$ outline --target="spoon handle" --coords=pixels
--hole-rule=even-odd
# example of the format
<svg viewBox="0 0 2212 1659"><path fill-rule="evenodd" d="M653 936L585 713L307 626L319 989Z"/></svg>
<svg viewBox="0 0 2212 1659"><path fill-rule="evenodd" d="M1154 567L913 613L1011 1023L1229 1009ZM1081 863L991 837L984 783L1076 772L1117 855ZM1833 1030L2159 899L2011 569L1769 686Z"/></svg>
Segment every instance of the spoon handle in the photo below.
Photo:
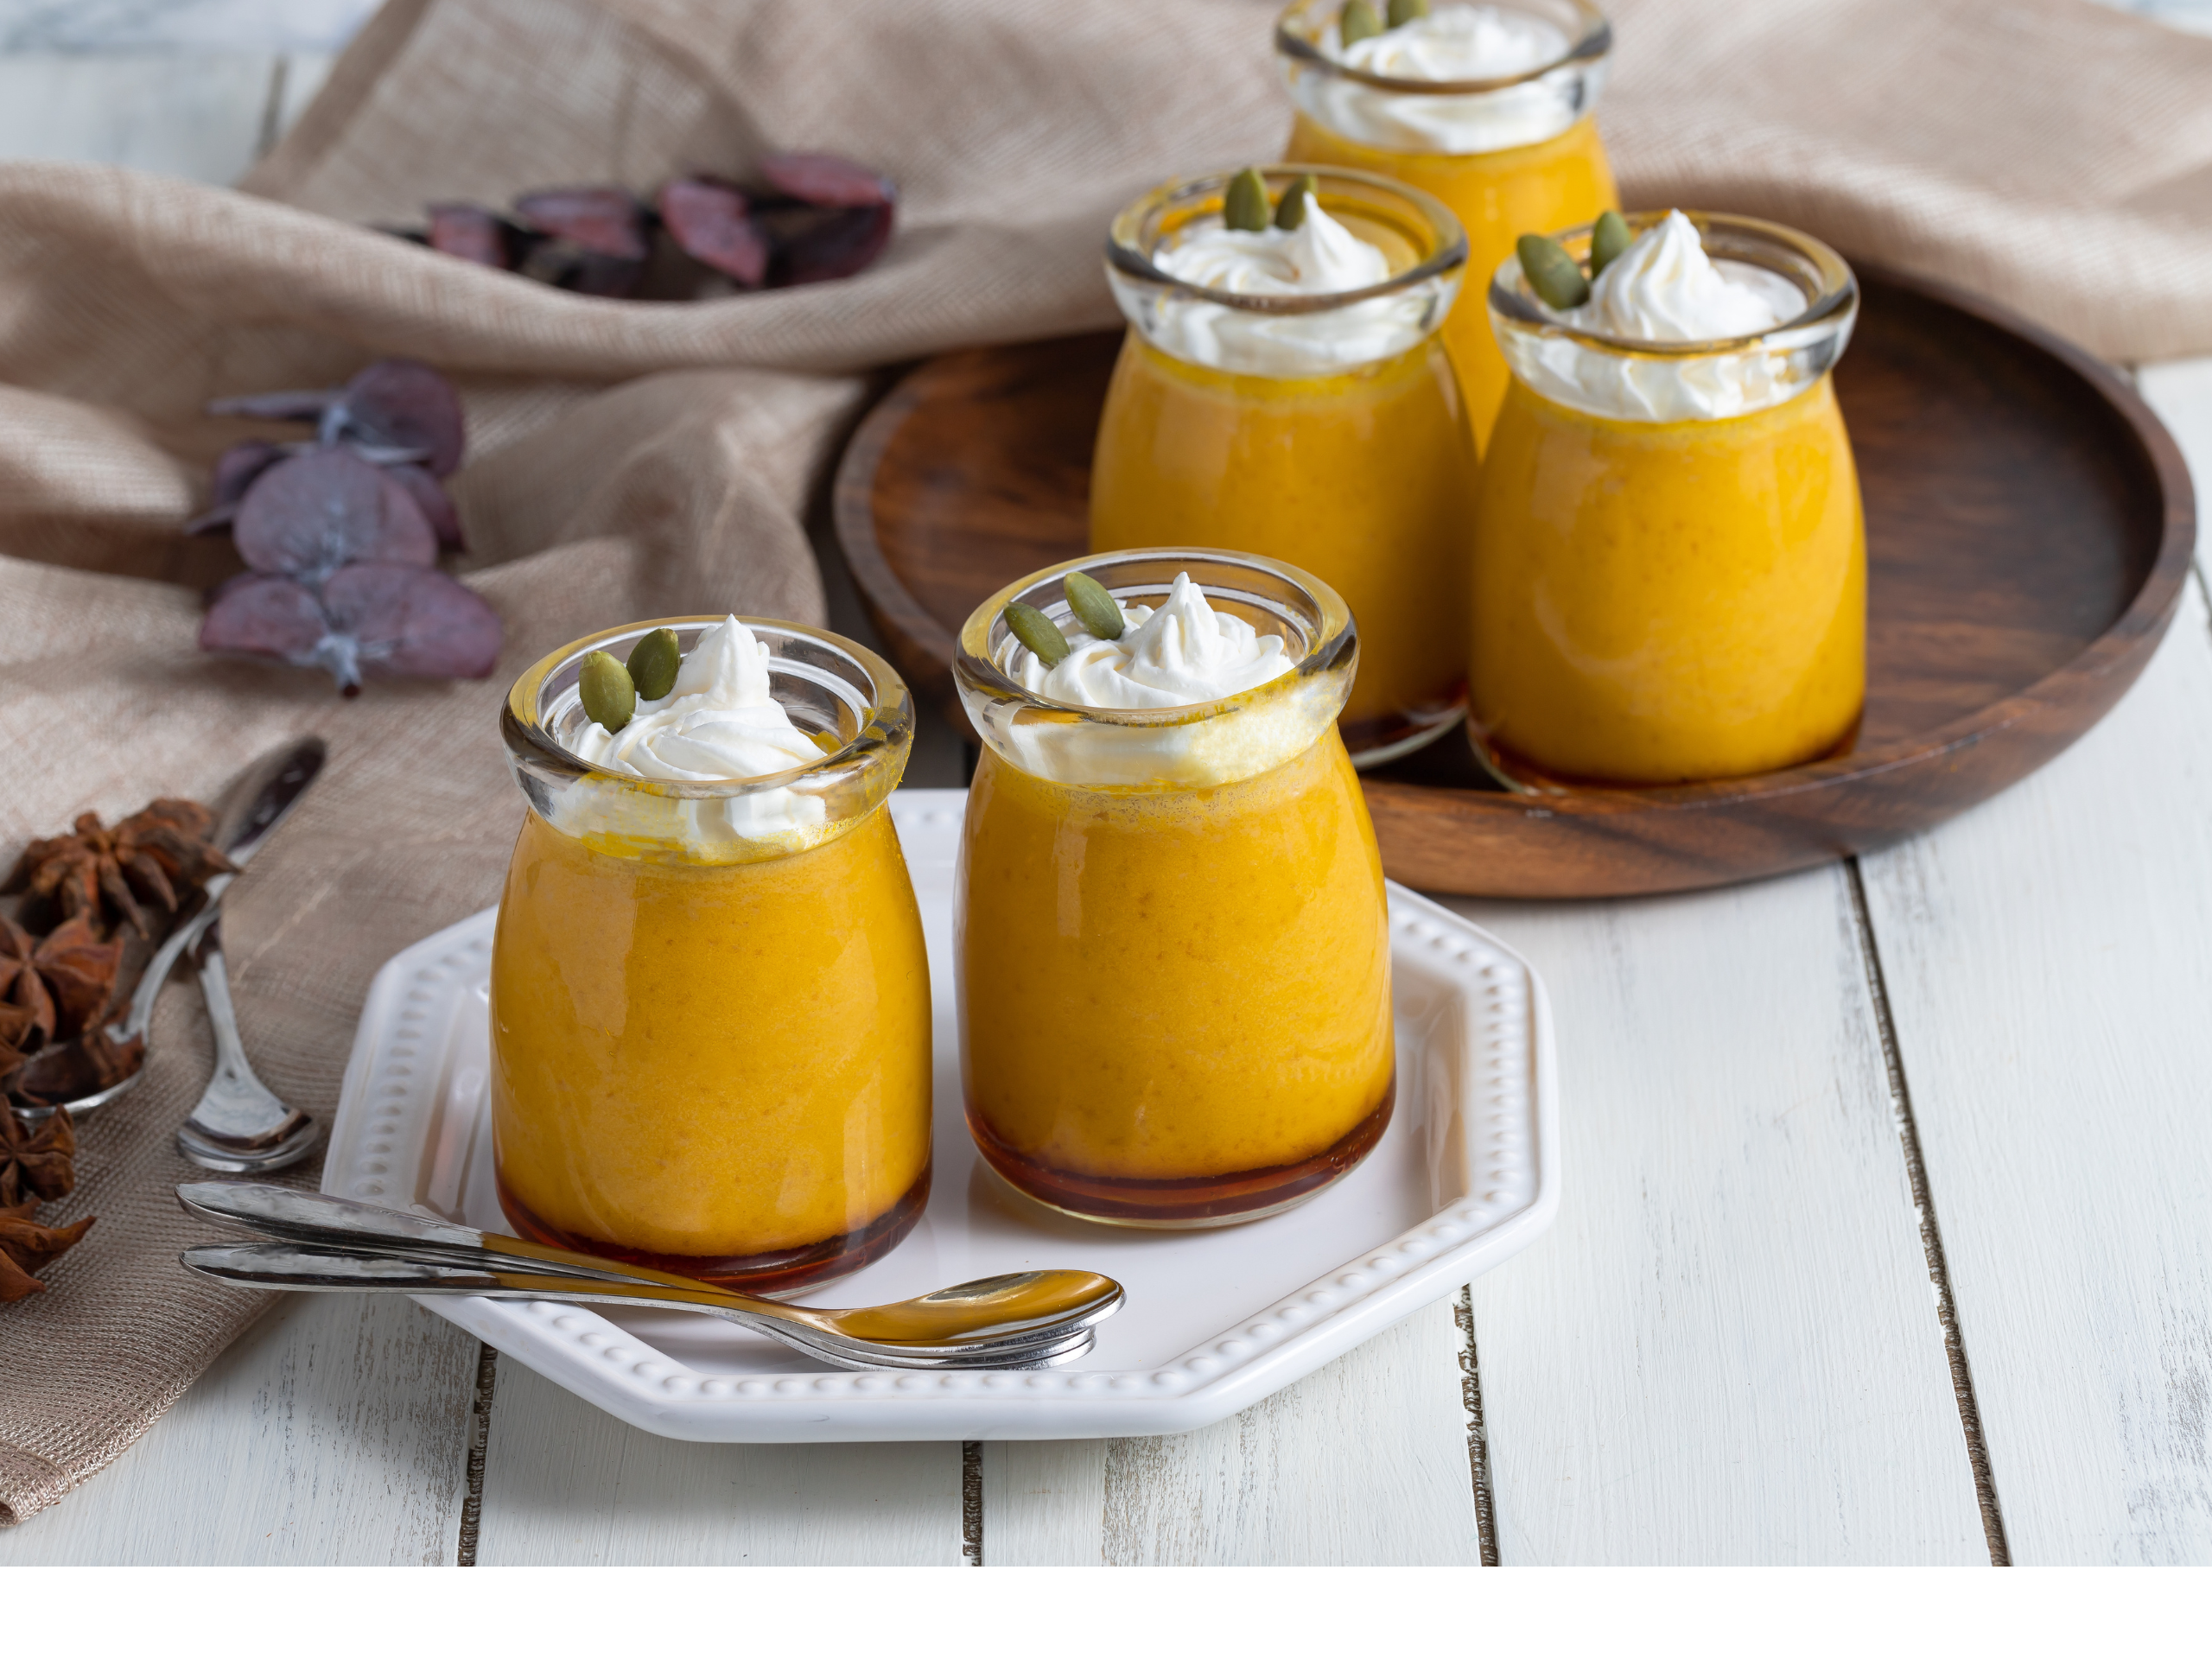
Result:
<svg viewBox="0 0 2212 1659"><path fill-rule="evenodd" d="M194 1246L181 1254L180 1263L193 1272L235 1285L295 1290L396 1292L415 1295L474 1295L499 1300L555 1300L681 1309L711 1313L776 1339L809 1356L850 1370L1025 1369L1070 1360L1090 1348L1095 1333L1090 1327L1026 1339L982 1338L925 1346L875 1343L840 1336L764 1313L752 1298L702 1287L690 1290L553 1273L514 1271L486 1262L474 1266L266 1242L265 1243Z"/></svg>
<svg viewBox="0 0 2212 1659"><path fill-rule="evenodd" d="M270 1238L342 1249L360 1247L396 1249L417 1261L446 1261L462 1267L481 1266L488 1260L521 1272L556 1272L619 1282L654 1284L682 1291L734 1295L690 1278L540 1244L410 1212L396 1211L278 1185L256 1183L200 1182L181 1184L175 1192L187 1212L232 1224ZM782 1312L781 1305L760 1301L760 1308Z"/></svg>
<svg viewBox="0 0 2212 1659"><path fill-rule="evenodd" d="M155 1005L179 959L198 943L202 934L218 919L222 894L234 878L231 874L219 874L207 882L196 911L171 930L149 960L138 982L124 1017L108 1027L109 1038L119 1044L144 1035L149 1030Z"/></svg>

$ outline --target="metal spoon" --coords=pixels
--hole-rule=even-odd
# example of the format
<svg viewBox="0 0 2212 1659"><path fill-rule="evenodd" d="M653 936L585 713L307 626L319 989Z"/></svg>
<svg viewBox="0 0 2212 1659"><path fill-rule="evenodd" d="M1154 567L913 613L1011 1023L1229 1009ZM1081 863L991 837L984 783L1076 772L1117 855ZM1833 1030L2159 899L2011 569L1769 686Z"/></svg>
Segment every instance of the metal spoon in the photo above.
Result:
<svg viewBox="0 0 2212 1659"><path fill-rule="evenodd" d="M1046 1330L1033 1330L1034 1319L1019 1319L1015 1336L1001 1336L1007 1303L1027 1309L1042 1299L1095 1313L1105 1281L1091 1274L1024 1274L979 1281L880 1308L830 1310L786 1306L702 1285L690 1289L585 1276L422 1262L397 1255L345 1252L283 1243L193 1246L178 1259L190 1271L229 1283L266 1288L483 1296L495 1300L553 1300L679 1309L709 1313L769 1336L812 1357L850 1370L1034 1370L1067 1363L1090 1350L1094 1334L1090 1325L1057 1316ZM944 1334L937 1341L858 1340L835 1332L836 1323L884 1314L916 1325L932 1324ZM994 1334L966 1334L980 1325Z"/></svg>
<svg viewBox="0 0 2212 1659"><path fill-rule="evenodd" d="M193 1182L176 1190L187 1211L285 1240L282 1244L199 1246L179 1258L188 1268L228 1282L296 1289L393 1290L416 1294L474 1294L507 1300L552 1300L694 1308L753 1329L828 1363L857 1370L1030 1369L1067 1363L1090 1349L1096 1324L1120 1308L1124 1294L1117 1282L1094 1274L1052 1269L1000 1275L887 1306L842 1310L798 1306L709 1286L694 1280L429 1218L274 1186Z"/></svg>
<svg viewBox="0 0 2212 1659"><path fill-rule="evenodd" d="M271 750L241 774L228 791L213 838L234 864L244 865L318 775L327 753L323 741L312 735ZM119 1045L147 1035L156 1004L178 959L198 944L218 921L222 897L236 876L228 871L209 878L194 907L181 918L149 960L124 1017L107 1027L109 1038ZM62 1103L78 1122L132 1087L145 1076L145 1056L137 1071L113 1085Z"/></svg>
<svg viewBox="0 0 2212 1659"><path fill-rule="evenodd" d="M236 1020L221 945L219 917L210 917L194 947L193 960L217 1047L218 1066L191 1115L175 1133L175 1144L184 1157L204 1168L234 1173L265 1173L288 1166L305 1158L320 1141L320 1126L304 1113L287 1104L259 1079L248 1061Z"/></svg>

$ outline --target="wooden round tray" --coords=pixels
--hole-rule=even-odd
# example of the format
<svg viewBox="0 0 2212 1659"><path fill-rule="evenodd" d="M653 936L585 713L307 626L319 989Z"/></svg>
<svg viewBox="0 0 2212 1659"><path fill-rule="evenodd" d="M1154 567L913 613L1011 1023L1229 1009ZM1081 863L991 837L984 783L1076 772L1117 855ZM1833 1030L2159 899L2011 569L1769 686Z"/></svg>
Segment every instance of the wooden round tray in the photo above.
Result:
<svg viewBox="0 0 2212 1659"><path fill-rule="evenodd" d="M2050 760L2106 714L2150 658L2175 608L2194 540L2194 504L2184 463L2169 435L2122 378L2080 351L1991 303L1907 279L1862 270L1863 314L1835 379L1860 468L1870 541L1870 689L1862 729L1852 753L1801 768L1721 783L1529 798L1491 787L1460 733L1367 777L1365 788L1388 872L1430 891L1514 897L1609 896L1690 889L1777 874L1891 842L1976 804ZM949 675L956 633L977 603L1029 571L1084 553L1090 449L1119 334L951 353L912 371L861 423L836 480L835 525L865 604L918 696L966 730Z"/></svg>

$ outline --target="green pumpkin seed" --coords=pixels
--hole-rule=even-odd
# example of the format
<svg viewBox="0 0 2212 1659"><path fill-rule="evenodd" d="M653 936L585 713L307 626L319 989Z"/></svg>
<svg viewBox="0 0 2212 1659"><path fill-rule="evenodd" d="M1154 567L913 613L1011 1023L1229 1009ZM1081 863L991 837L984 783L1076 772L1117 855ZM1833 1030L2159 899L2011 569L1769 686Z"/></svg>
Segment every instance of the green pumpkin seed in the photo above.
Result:
<svg viewBox="0 0 2212 1659"><path fill-rule="evenodd" d="M1389 0L1387 13L1388 27L1395 29L1417 19L1427 16L1430 12L1429 0Z"/></svg>
<svg viewBox="0 0 2212 1659"><path fill-rule="evenodd" d="M1071 572L1065 580L1065 591L1071 611L1095 639L1104 640L1119 639L1126 626L1120 607L1107 588L1096 580L1082 572Z"/></svg>
<svg viewBox="0 0 2212 1659"><path fill-rule="evenodd" d="M1286 188L1275 208L1274 222L1276 227L1287 231L1296 231L1305 223L1308 202L1313 199L1318 189L1318 181L1314 175L1306 175L1295 181Z"/></svg>
<svg viewBox="0 0 2212 1659"><path fill-rule="evenodd" d="M637 696L632 676L623 664L605 651L594 651L586 656L580 672L579 695L586 715L611 733L618 732L628 724L634 715Z"/></svg>
<svg viewBox="0 0 2212 1659"><path fill-rule="evenodd" d="M1635 238L1620 213L1609 209L1600 214L1595 223L1592 235L1589 274L1593 279L1629 248Z"/></svg>
<svg viewBox="0 0 2212 1659"><path fill-rule="evenodd" d="M1236 231L1259 232L1268 227L1271 209L1264 180L1255 168L1248 167L1232 177L1224 195L1223 216L1225 227Z"/></svg>
<svg viewBox="0 0 2212 1659"><path fill-rule="evenodd" d="M1537 296L1554 310L1569 310L1582 304L1589 298L1590 284L1578 263L1557 243L1546 237L1526 233L1517 238L1516 252L1524 275Z"/></svg>
<svg viewBox="0 0 2212 1659"><path fill-rule="evenodd" d="M677 637L671 628L659 628L638 639L629 655L626 666L638 698L654 702L668 696L674 685L683 658Z"/></svg>
<svg viewBox="0 0 2212 1659"><path fill-rule="evenodd" d="M1009 601L1002 613L1009 632L1049 670L1070 656L1071 647L1056 623L1039 610L1019 601Z"/></svg>
<svg viewBox="0 0 2212 1659"><path fill-rule="evenodd" d="M1382 26L1370 0L1348 0L1340 13L1338 24L1340 44L1347 49L1357 41L1382 34Z"/></svg>

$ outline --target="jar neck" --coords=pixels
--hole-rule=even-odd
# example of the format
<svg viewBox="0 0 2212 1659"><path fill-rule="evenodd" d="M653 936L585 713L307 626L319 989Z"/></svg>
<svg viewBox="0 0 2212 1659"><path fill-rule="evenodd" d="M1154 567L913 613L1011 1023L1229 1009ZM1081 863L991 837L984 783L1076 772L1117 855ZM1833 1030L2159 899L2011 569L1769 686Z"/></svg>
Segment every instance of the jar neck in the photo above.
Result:
<svg viewBox="0 0 2212 1659"><path fill-rule="evenodd" d="M1117 304L1139 337L1169 356L1197 366L1271 378L1304 378L1336 373L1402 357L1435 335L1458 295L1468 251L1465 233L1449 210L1427 194L1376 175L1333 168L1275 165L1260 170L1273 204L1308 179L1327 226L1267 229L1248 242L1220 227L1228 175L1172 181L1129 205L1116 217L1107 244L1106 272ZM1294 269L1322 253L1294 240L1325 234L1337 241L1319 245L1348 272L1370 264L1378 274L1357 288L1306 292L1287 285L1277 268ZM1253 278L1246 287L1198 283L1171 273L1178 251L1205 245L1224 272L1249 265Z"/></svg>
<svg viewBox="0 0 2212 1659"><path fill-rule="evenodd" d="M1582 0L1526 0L1503 5L1440 4L1427 18L1385 32L1347 54L1338 41L1336 0L1300 0L1282 15L1276 31L1277 61L1291 99L1301 114L1338 139L1367 148L1404 154L1464 156L1495 154L1543 143L1567 131L1594 111L1605 84L1611 37L1605 18Z"/></svg>
<svg viewBox="0 0 2212 1659"><path fill-rule="evenodd" d="M1824 244L1789 228L1733 215L1692 214L1704 253L1719 267L1746 266L1785 297L1794 289L1801 308L1756 334L1710 341L1633 339L1597 332L1580 320L1592 308L1562 314L1546 307L1531 291L1516 255L1501 263L1486 294L1492 333L1512 373L1526 388L1549 401L1599 417L1647 423L1727 420L1777 407L1807 393L1829 373L1847 346L1857 317L1858 284L1848 265ZM1592 229L1585 225L1554 238L1587 271ZM1664 214L1630 215L1630 229L1640 235L1657 224Z"/></svg>
<svg viewBox="0 0 2212 1659"><path fill-rule="evenodd" d="M820 758L748 779L645 776L583 759L576 751L580 734L592 723L582 709L579 684L584 658L602 650L620 662L645 633L672 628L686 656L721 616L660 619L603 632L563 646L526 671L512 689L500 723L510 766L532 810L552 828L609 855L662 861L712 864L753 862L799 852L836 838L866 819L898 784L912 747L912 702L901 679L874 652L827 632L767 619L741 619L766 651L769 695L791 728L821 750Z"/></svg>
<svg viewBox="0 0 2212 1659"><path fill-rule="evenodd" d="M1358 645L1350 613L1335 592L1304 573L1274 561L1208 550L1148 549L1099 556L1044 570L992 597L970 617L961 635L954 671L963 706L982 741L1002 760L1032 776L1079 787L1158 791L1214 787L1260 775L1303 753L1330 732L1350 695ZM1012 646L1004 612L1010 601L1032 606L1056 621L1070 614L1064 578L1078 569L1101 582L1123 607L1163 603L1179 575L1189 575L1215 611L1241 617L1259 633L1281 638L1296 662L1289 671L1257 686L1207 702L1170 708L1104 709L1055 702L1026 690L1004 667Z"/></svg>

